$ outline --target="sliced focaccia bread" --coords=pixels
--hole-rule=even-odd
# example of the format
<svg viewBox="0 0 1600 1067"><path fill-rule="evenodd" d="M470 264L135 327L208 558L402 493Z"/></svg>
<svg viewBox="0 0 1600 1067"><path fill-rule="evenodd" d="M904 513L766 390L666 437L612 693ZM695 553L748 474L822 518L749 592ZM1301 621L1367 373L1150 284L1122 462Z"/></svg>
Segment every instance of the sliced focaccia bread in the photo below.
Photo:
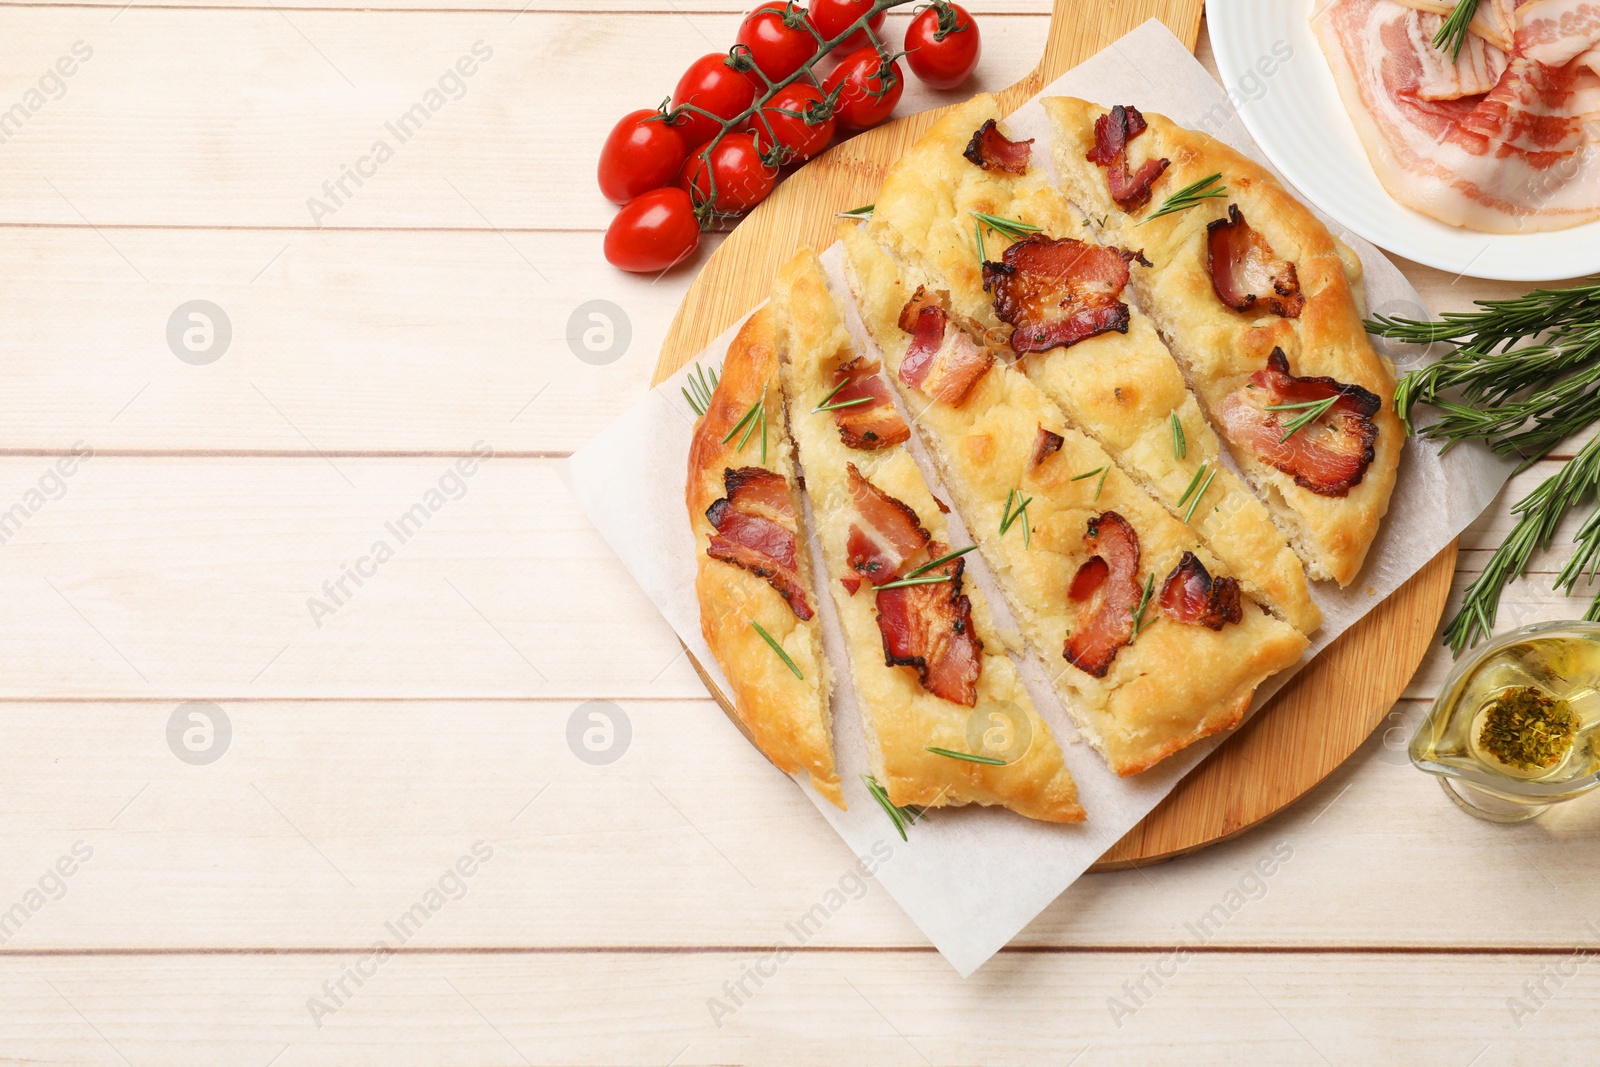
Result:
<svg viewBox="0 0 1600 1067"><path fill-rule="evenodd" d="M941 471L956 506L1008 597L1022 632L1046 663L1055 663L1054 683L1078 726L1120 776L1139 773L1187 745L1238 724L1261 680L1297 661L1309 641L1242 593L1239 583L1187 528L1118 468L1094 440L1069 425L1058 408L1018 369L988 356L957 319L924 291L907 286L896 263L857 226L843 229L851 289L890 376ZM966 379L965 389L929 389L928 382Z"/></svg>
<svg viewBox="0 0 1600 1067"><path fill-rule="evenodd" d="M704 636L730 684L737 715L747 735L777 767L789 774L807 773L815 789L843 809L844 805L832 749L829 685L790 440L787 433L771 309L761 309L744 325L729 349L707 411L695 427L689 455L686 502L696 538L698 566L696 587Z"/></svg>
<svg viewBox="0 0 1600 1067"><path fill-rule="evenodd" d="M997 638L982 594L965 576L966 559L953 555L941 510L904 445L910 435L878 366L856 353L815 254L806 248L778 274L773 303L779 317L782 376L794 434L829 572L827 585L837 604L875 775L895 805L1002 805L1028 817L1055 822L1080 822L1085 816L1060 751Z"/></svg>
<svg viewBox="0 0 1600 1067"><path fill-rule="evenodd" d="M1131 107L1104 108L1072 97L1045 100L1055 133L1055 161L1065 189L1110 241L1140 247L1148 264L1130 264L1133 289L1182 364L1206 412L1313 576L1348 584L1356 577L1388 507L1404 438L1393 409L1393 370L1373 349L1362 326L1360 262L1262 167L1219 141ZM1156 217L1166 206L1190 205Z"/></svg>
<svg viewBox="0 0 1600 1067"><path fill-rule="evenodd" d="M1135 253L1096 244L1082 217L1046 180L1029 142L1008 139L993 96L981 95L949 111L893 166L877 198L868 233L900 259L916 282L947 294L951 312L968 322L1008 359L1021 358L1028 377L1065 411L1071 424L1093 437L1126 472L1184 521L1251 594L1304 633L1318 628L1322 615L1310 595L1304 568L1251 490L1221 462L1221 446L1155 328L1123 293ZM1193 503L1200 483L1208 484L1204 507Z"/></svg>

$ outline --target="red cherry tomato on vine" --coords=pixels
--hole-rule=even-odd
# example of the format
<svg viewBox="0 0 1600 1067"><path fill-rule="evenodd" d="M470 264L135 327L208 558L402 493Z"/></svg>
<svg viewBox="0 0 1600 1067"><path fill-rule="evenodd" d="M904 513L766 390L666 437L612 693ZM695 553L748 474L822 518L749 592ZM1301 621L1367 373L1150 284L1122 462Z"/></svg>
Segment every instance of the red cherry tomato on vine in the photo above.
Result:
<svg viewBox="0 0 1600 1067"><path fill-rule="evenodd" d="M663 271L688 258L698 246L700 229L688 194L675 186L646 192L623 206L606 231L603 248L607 261L625 271L647 273Z"/></svg>
<svg viewBox="0 0 1600 1067"><path fill-rule="evenodd" d="M870 10L874 0L812 0L808 13L812 23L824 40L832 40ZM836 53L847 54L870 43L865 33L858 31L837 46ZM880 12L868 22L874 33L880 33L887 16L887 12Z"/></svg>
<svg viewBox="0 0 1600 1067"><path fill-rule="evenodd" d="M892 113L904 90L904 76L897 61L885 64L882 56L871 46L849 54L826 79L823 90L830 94L842 83L844 87L837 98L835 115L839 129L850 131L866 129L882 121Z"/></svg>
<svg viewBox="0 0 1600 1067"><path fill-rule="evenodd" d="M776 183L777 169L764 163L753 137L747 133L729 133L707 153L695 153L687 159L677 185L690 194L696 207L710 202L713 211L723 214L737 214L747 211L769 195ZM711 184L715 180L715 198L713 202ZM709 180L707 176L707 154L709 154Z"/></svg>
<svg viewBox="0 0 1600 1067"><path fill-rule="evenodd" d="M747 47L757 67L774 83L794 73L815 56L819 45L806 24L806 12L798 5L779 0L771 0L755 8L741 23L736 42Z"/></svg>
<svg viewBox="0 0 1600 1067"><path fill-rule="evenodd" d="M670 185L680 171L688 151L678 130L665 122L659 112L642 109L625 115L611 131L602 148L598 165L598 182L603 195L614 203L623 204L649 190Z"/></svg>
<svg viewBox="0 0 1600 1067"><path fill-rule="evenodd" d="M981 43L977 24L966 10L954 3L936 2L915 16L907 29L905 44L908 64L921 81L935 89L946 90L957 88L969 78L979 62Z"/></svg>
<svg viewBox="0 0 1600 1067"><path fill-rule="evenodd" d="M833 138L836 122L828 110L824 95L814 86L799 81L777 92L762 108L758 116L752 119L749 128L763 157L781 164L801 162L810 158L826 148ZM774 137L779 150L774 150Z"/></svg>
<svg viewBox="0 0 1600 1067"><path fill-rule="evenodd" d="M671 99L673 109L688 102L724 119L732 119L748 108L755 99L756 85L751 79L754 75L735 70L731 56L721 53L712 53L695 60L679 81ZM722 129L717 122L705 115L687 114L685 122L676 126L689 152L713 138Z"/></svg>

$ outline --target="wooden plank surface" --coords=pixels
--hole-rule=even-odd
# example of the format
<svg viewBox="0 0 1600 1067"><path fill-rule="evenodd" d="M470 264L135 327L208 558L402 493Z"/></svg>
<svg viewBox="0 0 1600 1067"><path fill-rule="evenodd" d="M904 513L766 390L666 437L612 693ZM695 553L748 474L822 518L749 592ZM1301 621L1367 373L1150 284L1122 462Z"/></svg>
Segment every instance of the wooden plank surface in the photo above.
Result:
<svg viewBox="0 0 1600 1067"><path fill-rule="evenodd" d="M690 273L641 282L600 266L597 241L611 211L591 188L593 150L614 116L663 96L684 61L731 37L739 2L404 0L353 10L338 3L9 3L0 102L14 102L80 38L95 54L4 149L0 180L0 335L8 365L0 446L0 513L22 500L80 440L95 450L0 548L9 611L0 620L0 710L8 729L0 780L0 918L21 903L27 922L0 930L0 1063L356 1064L1018 1062L1198 1062L1491 1064L1573 1061L1597 1002L1594 970L1568 956L1595 938L1581 909L1599 838L1591 803L1513 831L1466 821L1398 751L1449 664L1436 648L1379 733L1321 787L1262 830L1169 866L1085 878L974 979L958 981L886 894L870 881L721 1028L706 1006L849 872L840 841L716 713L660 620L573 506L559 482L559 460L640 396ZM497 54L405 150L318 230L304 202L481 37ZM408 946L318 1028L307 1004L481 839L496 850ZM481 439L497 453L319 629L305 605ZM1041 53L1049 0L972 0L986 16L981 88L1005 86ZM231 352L207 367L180 362L164 340L174 307L197 297L221 304L236 330ZM624 308L634 340L611 364L585 364L565 345L566 320L582 301L599 298ZM614 701L634 730L626 756L604 767L580 761L566 740L569 720L586 700ZM219 703L234 732L223 757L199 766L173 754L167 728L180 701ZM1121 1028L1107 1004L1141 979L1221 903L1228 920ZM1502 624L1576 615L1582 607L1547 591L1557 552L1508 594ZM1432 309L1514 290L1405 265ZM1501 507L1467 531L1455 597L1508 526ZM1506 1004L1542 978L1553 995L1519 1030ZM94 853L57 886L46 874L79 840ZM1254 871L1276 846L1293 852L1257 890ZM1554 468L1545 463L1514 481L1519 494ZM913 87L909 108L940 102Z"/></svg>

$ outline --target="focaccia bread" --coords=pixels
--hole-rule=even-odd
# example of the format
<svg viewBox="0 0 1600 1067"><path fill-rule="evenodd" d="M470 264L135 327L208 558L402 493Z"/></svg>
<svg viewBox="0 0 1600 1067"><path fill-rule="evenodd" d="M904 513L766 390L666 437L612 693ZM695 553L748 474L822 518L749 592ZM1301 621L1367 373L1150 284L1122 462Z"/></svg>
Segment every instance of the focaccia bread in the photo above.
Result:
<svg viewBox="0 0 1600 1067"><path fill-rule="evenodd" d="M826 583L837 605L868 742L871 770L895 806L1000 805L1032 818L1056 822L1080 822L1086 817L1058 747L995 634L984 597L964 575L966 560L958 557L931 567L952 551L941 511L904 444L910 434L876 365L858 357L815 254L804 248L778 275L772 305L777 313L784 393L828 571ZM964 754L1005 761L1000 765L958 758Z"/></svg>
<svg viewBox="0 0 1600 1067"><path fill-rule="evenodd" d="M1261 680L1294 663L1308 644L1306 637L1242 594L1239 584L1191 532L1122 471L1093 439L1070 426L1062 413L1020 370L986 355L959 321L907 284L897 263L858 226L843 227L851 289L890 377L941 472L955 504L1006 595L1024 635L1053 671L1053 681L1079 728L1120 776L1139 773L1197 740L1237 725ZM942 331L932 369L924 377L911 341L926 321Z"/></svg>
<svg viewBox="0 0 1600 1067"><path fill-rule="evenodd" d="M1348 584L1357 576L1388 506L1404 439L1393 409L1393 370L1372 347L1362 325L1360 261L1260 165L1206 134L1181 128L1162 116L1121 107L1109 110L1073 97L1044 100L1055 131L1054 155L1062 185L1107 240L1140 248L1151 266L1130 265L1134 291L1179 360L1212 422L1314 578ZM1175 192L1222 192L1159 218L1152 217Z"/></svg>
<svg viewBox="0 0 1600 1067"><path fill-rule="evenodd" d="M900 260L910 279L947 295L950 310L1012 359L1020 357L1029 378L1064 411L1071 425L1092 436L1128 474L1184 522L1254 597L1306 634L1320 626L1321 612L1311 597L1303 566L1252 491L1220 461L1221 446L1156 329L1123 292L1131 256L1097 244L1084 219L1048 182L1029 143L1009 141L995 99L985 93L949 110L891 169L876 199L868 233ZM1005 296L1027 284L1033 307L1019 307ZM1203 505L1190 506L1200 482L1208 483ZM1009 238L1003 230L1006 221L1022 224ZM999 231L976 215L1002 220ZM1048 288L1048 301L1034 295Z"/></svg>
<svg viewBox="0 0 1600 1067"><path fill-rule="evenodd" d="M696 539L698 567L696 587L705 638L729 682L737 714L747 735L774 764L790 775L807 773L815 789L841 808L845 807L833 755L829 701L830 680L823 654L821 630L779 377L773 313L765 307L750 318L731 345L706 412L696 425L689 453L686 502Z"/></svg>

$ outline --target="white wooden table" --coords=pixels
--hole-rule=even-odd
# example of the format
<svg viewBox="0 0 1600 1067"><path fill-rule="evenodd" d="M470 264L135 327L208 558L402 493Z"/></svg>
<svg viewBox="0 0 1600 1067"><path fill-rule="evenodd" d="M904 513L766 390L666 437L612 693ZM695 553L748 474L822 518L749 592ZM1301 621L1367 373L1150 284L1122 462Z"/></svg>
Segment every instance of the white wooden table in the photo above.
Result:
<svg viewBox="0 0 1600 1067"><path fill-rule="evenodd" d="M0 1062L70 1064L977 1063L1547 1064L1592 1054L1600 968L1573 950L1600 941L1600 801L1578 803L1511 830L1466 819L1401 750L1449 662L1433 654L1381 733L1303 803L1244 838L1162 867L1083 879L973 979L959 980L878 887L854 888L845 846L711 705L669 631L575 509L558 477L562 458L640 397L689 274L639 280L603 265L598 236L611 216L591 178L598 142L622 111L659 102L689 59L733 40L737 0L471 0L131 3L11 3L0 47L0 410L0 700ZM1002 87L1031 67L1042 48L1049 0L975 0L986 41L978 88ZM624 308L633 336L611 363L580 361L566 342L569 315L596 298ZM568 746L569 721L587 700L611 701L632 726L622 757L596 766ZM192 299L221 307L232 339L184 362L168 344L168 319ZM1551 561L1510 595L1501 626L1582 612L1549 592ZM1434 311L1512 290L1412 269ZM1508 526L1502 505L1467 534L1458 591ZM826 923L779 962L768 954L793 921L831 900ZM427 95L479 41L475 72ZM403 142L387 129L421 101L425 117ZM902 111L941 101L913 86Z"/></svg>

